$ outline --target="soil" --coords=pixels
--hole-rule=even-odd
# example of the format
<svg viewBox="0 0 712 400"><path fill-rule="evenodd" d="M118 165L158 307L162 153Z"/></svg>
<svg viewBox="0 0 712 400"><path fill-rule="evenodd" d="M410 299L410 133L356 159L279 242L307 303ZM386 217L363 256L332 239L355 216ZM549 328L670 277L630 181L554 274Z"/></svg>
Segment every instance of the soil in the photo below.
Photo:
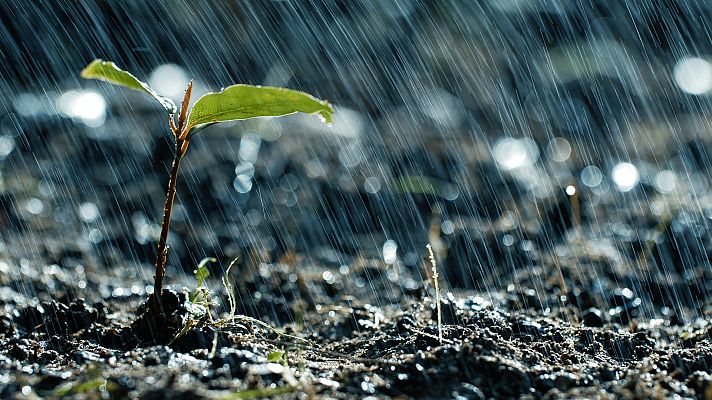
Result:
<svg viewBox="0 0 712 400"><path fill-rule="evenodd" d="M389 186L374 194L341 178L367 176L374 164L346 170L334 154L340 144L313 137L310 156L299 151L305 139L285 136L276 142L262 142L251 194L240 194L232 187L240 139L226 137L220 128L191 146L179 184L179 202L172 227L168 287L162 296L165 315L158 320L148 306L158 215L171 149L160 128L137 129L135 141L118 140L109 127L102 138L72 126L55 135L57 120L37 122L14 138L17 147L8 160L15 173L3 175L2 256L0 263L0 397L155 398L459 398L712 398L712 322L709 214L712 201L700 195L700 207L690 207L682 189L674 196L656 196L644 185L634 193L588 193L582 185L577 199L556 190L534 201L517 181L497 172L491 159L456 166L438 149L404 149L402 161L427 153L429 162L421 165L427 175L451 179L474 174L459 195L402 193ZM204 256L216 256L209 279L211 321L188 297L197 285L191 272ZM442 293L434 292L425 246L432 242L440 263ZM221 279L229 263L237 258L229 275L236 297L236 315L229 315L228 293ZM380 249L387 238L398 243L398 259L385 262ZM408 175L406 163L392 157L391 179ZM490 176L487 192L478 189L476 180ZM442 340L438 327L437 298L442 313ZM453 229L440 229L447 220Z"/></svg>

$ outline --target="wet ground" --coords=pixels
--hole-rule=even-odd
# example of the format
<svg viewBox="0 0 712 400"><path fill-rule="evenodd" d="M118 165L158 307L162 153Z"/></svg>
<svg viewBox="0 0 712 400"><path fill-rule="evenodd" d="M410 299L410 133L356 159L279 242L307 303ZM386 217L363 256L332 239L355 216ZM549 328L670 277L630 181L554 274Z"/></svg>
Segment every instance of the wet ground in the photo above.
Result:
<svg viewBox="0 0 712 400"><path fill-rule="evenodd" d="M429 146L389 147L389 165L341 151L351 140L297 135L302 120L287 120L280 139L271 143L236 125L217 130L192 144L179 185L179 202L172 227L165 319L157 327L144 303L152 290L152 264L170 147L159 126L136 126L118 117L97 131L57 118L29 121L13 135L2 173L0 288L0 393L1 397L166 398L459 398L712 398L712 271L710 265L712 198L680 182L674 193L660 194L642 172L641 183L631 192L590 187L580 180L583 165L574 160L558 166L567 173L563 186L550 176L528 188L526 177L499 170L495 160L472 156L478 151L462 146L456 152L434 139ZM442 335L439 339L437 306L425 244L432 243L440 265ZM205 284L209 298L193 297L197 284L192 272L204 256L216 256ZM674 156L694 158L694 149L706 144L694 141ZM228 276L236 312L231 314L230 296L222 277L233 260ZM251 127L268 136L276 127L268 123ZM129 142L117 135L129 126L136 136ZM545 187L544 195L532 196L532 187Z"/></svg>

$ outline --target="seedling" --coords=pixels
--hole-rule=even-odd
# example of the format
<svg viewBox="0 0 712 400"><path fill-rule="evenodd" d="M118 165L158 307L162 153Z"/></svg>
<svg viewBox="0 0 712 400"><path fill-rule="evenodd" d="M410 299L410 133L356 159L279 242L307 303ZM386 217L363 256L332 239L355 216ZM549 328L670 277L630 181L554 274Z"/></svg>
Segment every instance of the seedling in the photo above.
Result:
<svg viewBox="0 0 712 400"><path fill-rule="evenodd" d="M168 125L175 141L175 151L169 180L155 262L154 291L152 295L152 305L156 318L162 318L161 300L168 250L167 242L173 205L176 194L176 184L180 162L185 154L194 135L206 127L219 122L265 117L283 116L299 112L318 115L322 121L330 124L332 120L333 110L329 103L302 92L283 88L255 86L242 84L231 85L218 93L209 93L200 98L189 111L189 105L194 82L189 82L179 111L171 99L160 95L133 75L117 67L113 62L97 59L90 63L81 73L82 78L102 80L147 94L159 102L168 114ZM174 119L178 111L177 121Z"/></svg>
<svg viewBox="0 0 712 400"><path fill-rule="evenodd" d="M205 286L205 282L210 275L208 265L218 261L214 258L209 257L202 260L194 272L196 280L196 287L192 292L184 286L183 290L187 299L185 303L188 312L183 318L182 328L169 343L170 344L181 338L194 327L208 325L214 328L220 328L235 321L241 321L257 325L279 336L283 336L298 341L306 341L304 339L284 333L261 321L251 317L237 314L237 301L229 277L230 271L238 259L234 259L228 266L222 278L222 283L226 291L230 307L230 311L221 318L213 319L211 308L214 304L210 299L211 291ZM210 355L215 353L217 345L217 331ZM286 361L286 354L284 360Z"/></svg>

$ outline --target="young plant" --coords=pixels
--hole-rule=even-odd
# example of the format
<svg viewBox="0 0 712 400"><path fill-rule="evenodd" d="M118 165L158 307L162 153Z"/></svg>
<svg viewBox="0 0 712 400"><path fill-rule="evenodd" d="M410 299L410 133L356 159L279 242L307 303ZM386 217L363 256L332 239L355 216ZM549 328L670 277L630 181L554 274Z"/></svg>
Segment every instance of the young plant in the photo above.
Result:
<svg viewBox="0 0 712 400"><path fill-rule="evenodd" d="M155 262L154 291L152 298L152 305L156 319L162 316L161 299L168 249L167 241L173 205L176 194L176 184L180 163L188 148L191 139L203 128L219 122L249 119L259 117L271 117L282 116L299 112L318 115L322 121L330 124L332 120L333 110L329 103L302 92L283 88L255 86L240 84L230 86L217 93L209 93L200 98L189 111L189 106L193 82L188 85L179 111L172 100L158 94L145 83L140 81L133 75L119 68L112 62L96 59L80 72L83 78L101 80L145 93L157 100L168 114L168 125L175 141L175 149L172 167L170 174ZM177 121L174 119L178 111Z"/></svg>

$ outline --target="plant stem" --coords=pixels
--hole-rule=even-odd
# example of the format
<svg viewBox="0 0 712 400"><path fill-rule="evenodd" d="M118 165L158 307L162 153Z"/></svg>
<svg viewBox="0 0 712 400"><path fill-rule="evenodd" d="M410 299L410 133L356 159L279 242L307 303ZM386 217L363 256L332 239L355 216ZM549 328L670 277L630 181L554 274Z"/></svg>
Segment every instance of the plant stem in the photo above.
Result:
<svg viewBox="0 0 712 400"><path fill-rule="evenodd" d="M167 192L157 251L154 280L154 291L152 303L154 314L158 319L162 314L161 300L163 285L163 280L165 275L168 251L167 241L174 200L176 195L176 185L180 162L187 149L189 140L183 136L187 136L188 132L183 132L188 115L188 109L193 85L193 81L191 80L185 92L181 107L177 126L174 124L173 115L169 115L169 126L175 139L175 151Z"/></svg>
<svg viewBox="0 0 712 400"><path fill-rule="evenodd" d="M162 312L161 308L160 299L162 293L164 276L165 276L168 251L167 241L174 200L176 195L176 185L180 162L184 153L183 148L184 140L176 139L175 153L169 180L159 240L157 250L157 254L155 266L153 305L154 310L157 314Z"/></svg>
<svg viewBox="0 0 712 400"><path fill-rule="evenodd" d="M429 256L432 267L432 278L434 285L436 297L435 299L436 303L437 310L438 336L439 341L442 345L443 340L442 331L442 318L440 297L439 280L439 276L436 261L432 247L429 243L426 246L429 253Z"/></svg>

